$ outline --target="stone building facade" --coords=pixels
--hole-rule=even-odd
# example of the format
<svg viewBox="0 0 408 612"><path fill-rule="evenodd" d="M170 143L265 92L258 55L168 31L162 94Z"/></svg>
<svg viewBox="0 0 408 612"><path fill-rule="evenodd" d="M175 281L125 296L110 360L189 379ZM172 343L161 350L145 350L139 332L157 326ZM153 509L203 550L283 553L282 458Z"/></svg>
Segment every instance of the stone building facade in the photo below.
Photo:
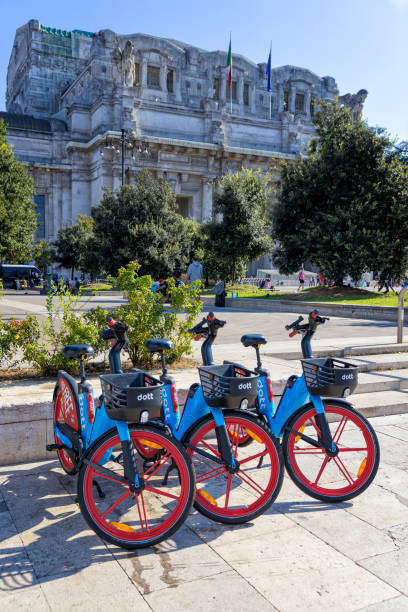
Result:
<svg viewBox="0 0 408 612"><path fill-rule="evenodd" d="M109 30L92 33L78 30L67 31L44 27L35 19L17 30L8 68L6 112L0 115L8 124L9 139L17 156L27 167L35 182L37 207L41 222L38 238L54 240L59 227L75 222L79 214L90 214L91 206L99 203L104 187L116 189L121 185L122 165L121 134L126 136L123 170L125 183L132 183L137 172L144 168L169 181L176 195L181 213L199 220L211 217L213 182L226 172L239 169L243 166L268 169L281 158L292 158L301 152L313 132L312 117L315 106L320 99L332 99L339 93L334 78L327 76L322 78L304 68L285 66L272 69L272 94L267 93L265 63L257 64L239 55L233 55L233 87L227 91L226 52L203 50L178 41L141 34L121 35Z"/></svg>

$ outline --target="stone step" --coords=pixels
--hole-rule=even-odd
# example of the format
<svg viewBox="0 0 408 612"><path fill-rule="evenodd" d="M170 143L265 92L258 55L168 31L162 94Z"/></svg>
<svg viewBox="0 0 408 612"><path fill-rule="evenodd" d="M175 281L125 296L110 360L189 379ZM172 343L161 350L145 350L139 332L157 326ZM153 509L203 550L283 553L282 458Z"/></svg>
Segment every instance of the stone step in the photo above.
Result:
<svg viewBox="0 0 408 612"><path fill-rule="evenodd" d="M358 385L354 393L360 394L376 392L408 389L408 369L394 369L392 370L384 370L380 372L376 371L366 372L359 372Z"/></svg>
<svg viewBox="0 0 408 612"><path fill-rule="evenodd" d="M367 345L347 347L340 348L336 347L312 347L314 357L337 357L341 358L352 357L361 357L370 355L370 359L377 357L381 357L385 358L389 355L391 360L394 354L398 354L401 359L405 358L408 363L408 344L396 344L385 344ZM299 345L296 349L290 350L274 351L272 352L267 350L262 353L270 357L277 357L288 360L297 360L302 358L302 353Z"/></svg>
<svg viewBox="0 0 408 612"><path fill-rule="evenodd" d="M349 399L354 408L360 412L366 417L373 417L408 413L408 392L403 390L392 390L388 391L381 391L366 393L354 393Z"/></svg>

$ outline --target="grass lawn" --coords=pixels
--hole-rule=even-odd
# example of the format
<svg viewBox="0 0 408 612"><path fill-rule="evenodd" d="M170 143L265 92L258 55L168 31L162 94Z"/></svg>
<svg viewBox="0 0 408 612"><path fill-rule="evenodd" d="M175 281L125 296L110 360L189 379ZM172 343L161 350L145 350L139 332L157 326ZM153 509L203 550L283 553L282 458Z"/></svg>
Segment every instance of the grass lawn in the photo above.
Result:
<svg viewBox="0 0 408 612"><path fill-rule="evenodd" d="M96 291L103 291L112 290L113 287L112 284L106 283L93 283L89 284L84 287L85 290Z"/></svg>
<svg viewBox="0 0 408 612"><path fill-rule="evenodd" d="M262 299L276 299L300 301L341 303L348 304L386 306L398 306L398 296L391 292L387 295L378 292L344 286L334 287L317 287L307 288L300 292L289 292L277 291L268 293L261 291L242 293L238 289L239 297ZM408 291L403 302L407 303L408 295Z"/></svg>

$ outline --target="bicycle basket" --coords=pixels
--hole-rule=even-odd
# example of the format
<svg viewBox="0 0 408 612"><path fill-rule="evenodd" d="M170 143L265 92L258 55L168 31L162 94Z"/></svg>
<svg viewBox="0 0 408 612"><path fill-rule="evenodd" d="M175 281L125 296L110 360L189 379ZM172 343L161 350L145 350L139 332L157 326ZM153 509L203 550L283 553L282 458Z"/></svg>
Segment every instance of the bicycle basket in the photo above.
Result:
<svg viewBox="0 0 408 612"><path fill-rule="evenodd" d="M253 403L257 396L257 382L258 376L253 372L235 364L226 364L215 366L203 366L198 368L204 397L207 404L212 407L239 408L243 400L247 399L249 405Z"/></svg>
<svg viewBox="0 0 408 612"><path fill-rule="evenodd" d="M354 365L337 359L329 358L309 358L301 360L307 388L310 394L315 396L338 397L346 397L353 392L357 385L358 381L358 368Z"/></svg>
<svg viewBox="0 0 408 612"><path fill-rule="evenodd" d="M103 396L107 415L111 418L117 420L131 422L139 422L142 412L148 411L149 419L155 418L162 405L162 390L163 384L146 372L142 372L123 374L109 374L100 376Z"/></svg>

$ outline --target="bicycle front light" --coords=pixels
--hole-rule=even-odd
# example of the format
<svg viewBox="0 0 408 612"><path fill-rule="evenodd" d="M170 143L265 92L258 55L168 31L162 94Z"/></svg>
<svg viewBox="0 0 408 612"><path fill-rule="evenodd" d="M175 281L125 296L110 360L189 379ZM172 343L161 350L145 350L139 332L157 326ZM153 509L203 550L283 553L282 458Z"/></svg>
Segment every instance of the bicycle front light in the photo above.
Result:
<svg viewBox="0 0 408 612"><path fill-rule="evenodd" d="M248 408L248 400L247 398L243 398L240 404L240 409L245 410Z"/></svg>
<svg viewBox="0 0 408 612"><path fill-rule="evenodd" d="M149 412L147 410L143 410L140 416L140 423L146 423L149 419Z"/></svg>
<svg viewBox="0 0 408 612"><path fill-rule="evenodd" d="M345 398L349 396L351 392L350 389L351 388L345 388L343 392L343 398Z"/></svg>

